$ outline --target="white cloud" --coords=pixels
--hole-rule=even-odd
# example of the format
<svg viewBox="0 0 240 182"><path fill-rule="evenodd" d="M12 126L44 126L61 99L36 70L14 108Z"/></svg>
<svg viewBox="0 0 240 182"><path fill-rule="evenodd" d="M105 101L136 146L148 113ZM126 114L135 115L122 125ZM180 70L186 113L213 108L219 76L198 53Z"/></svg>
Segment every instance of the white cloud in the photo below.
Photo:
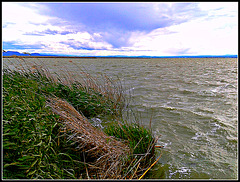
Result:
<svg viewBox="0 0 240 182"><path fill-rule="evenodd" d="M238 54L238 24L237 13L233 10L237 7L230 9L230 5L226 11L224 8L223 12L227 13L229 10L231 13L235 12L235 14L231 14L231 16L218 16L219 13L215 14L214 18L210 18L202 17L183 23L175 25L168 27L156 29L147 34L144 34L140 32L133 33L129 41L133 44L132 47L133 50L152 50L150 54L155 54L167 56L173 56L181 54L192 55L209 55L232 54ZM215 11L219 11L219 6L207 7Z"/></svg>
<svg viewBox="0 0 240 182"><path fill-rule="evenodd" d="M85 55L97 55L101 56L114 55L141 56L141 55L158 56L192 55L223 54L238 54L238 15L237 3L198 3L195 5L209 15L196 17L188 21L163 28L155 29L148 33L141 31L135 31L130 33L130 38L125 40L129 46L115 48L109 43L105 41L103 36L108 32L98 32L76 31L76 27L65 20L54 17L39 14L39 9L48 8L39 4L14 3L4 2L3 4L2 21L3 25L2 32L4 42L14 42L19 45L39 45L43 48L36 50L36 52L45 53ZM154 6L155 13L160 11L163 7L158 4ZM165 4L169 11L174 5L174 3ZM21 51L33 52L33 49L24 49ZM85 50L88 49L107 49L102 51L94 50ZM121 40L121 37L116 37L116 40ZM193 12L193 7L191 4L190 8ZM56 34L51 33L51 31L56 31ZM182 16L186 12L180 12ZM174 17L172 13L168 16ZM164 14L168 15L167 10ZM87 49L80 50L82 47Z"/></svg>
<svg viewBox="0 0 240 182"><path fill-rule="evenodd" d="M199 4L198 2L198 7L205 11L207 11L213 13L210 11L217 11L217 13L222 13L220 14L224 13L235 12L235 14L238 10L238 3L236 2L200 2ZM219 15L221 15L219 14L217 14Z"/></svg>
<svg viewBox="0 0 240 182"><path fill-rule="evenodd" d="M95 41L95 38L101 39L101 35L98 33L91 34L85 31L81 31L77 32L71 28L67 22L63 20L56 17L52 17L39 14L38 10L41 6L41 8L46 8L46 7L39 5L32 4L28 4L25 7L26 4L3 2L3 27L2 32L3 38L2 40L6 42L14 42L15 45L43 45L43 50L36 50L37 52L60 53L77 53L82 51L76 50L76 51L68 44L70 39L73 46L77 47L81 47L88 46L94 49L104 49L102 48L110 49L112 46L106 42L102 41ZM52 33L45 34L40 32L46 32L49 31L56 31L61 34L50 34ZM24 49L21 51L32 51L32 49ZM54 25L50 23L55 22L61 25ZM63 34L60 33L66 31L69 33Z"/></svg>
<svg viewBox="0 0 240 182"><path fill-rule="evenodd" d="M25 7L18 3L8 2L4 2L2 3L2 7L3 13L2 11L3 17L3 26L5 23L12 22L13 22L20 25L25 25L31 22L37 23L41 23L46 22L49 18L49 17L41 15L38 14L36 10L38 9L34 8L36 9L31 9L27 7Z"/></svg>
<svg viewBox="0 0 240 182"><path fill-rule="evenodd" d="M42 15L38 14L36 8L34 8L24 7L23 4L4 2L3 4L2 2L3 8L2 7L3 11L2 13L3 17L2 19L3 25L2 33L3 37L3 41L15 41L19 43L33 44L34 42L38 43L40 38L39 36L27 35L24 34L38 31L36 32L47 30L57 30L59 31L64 29L64 27L60 27L54 26L49 23L48 22L52 20L59 20L56 18Z"/></svg>
<svg viewBox="0 0 240 182"><path fill-rule="evenodd" d="M237 3L222 3L216 2L211 3L207 2L205 3L199 3L198 5L203 11L207 11L208 15L193 19L189 21L179 24L168 27L156 29L146 34L139 32L133 33L129 41L133 44L131 48L134 50L152 50L147 53L149 54L156 55L173 56L181 54L192 55L210 55L233 54L238 54L238 15ZM170 7L174 4L169 4Z"/></svg>

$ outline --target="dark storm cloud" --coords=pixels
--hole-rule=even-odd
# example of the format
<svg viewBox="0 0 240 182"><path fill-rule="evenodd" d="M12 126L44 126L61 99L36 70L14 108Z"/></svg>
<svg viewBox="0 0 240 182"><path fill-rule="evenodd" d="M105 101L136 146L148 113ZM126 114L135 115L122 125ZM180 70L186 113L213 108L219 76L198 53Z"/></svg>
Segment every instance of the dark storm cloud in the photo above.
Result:
<svg viewBox="0 0 240 182"><path fill-rule="evenodd" d="M63 19L74 27L75 31L86 31L90 33L100 32L103 37L104 41L108 42L116 48L119 48L123 46L128 46L128 38L130 37L130 33L134 31L141 31L147 33L155 29L167 27L176 24L182 23L188 21L193 18L205 15L206 13L199 10L197 7L196 3L175 3L171 5L164 3L40 3L48 7L48 11L41 11L43 13ZM52 34L57 33L53 31Z"/></svg>
<svg viewBox="0 0 240 182"><path fill-rule="evenodd" d="M46 3L42 3L47 6L51 10L46 12L50 15L59 17L60 18L85 25L87 28L96 30L101 31L106 31L107 29L116 28L129 31L134 31L138 30L145 31L150 31L157 28L160 28L183 22L195 17L205 15L205 12L198 13L201 11L197 8L196 3L177 3L170 6L165 3Z"/></svg>

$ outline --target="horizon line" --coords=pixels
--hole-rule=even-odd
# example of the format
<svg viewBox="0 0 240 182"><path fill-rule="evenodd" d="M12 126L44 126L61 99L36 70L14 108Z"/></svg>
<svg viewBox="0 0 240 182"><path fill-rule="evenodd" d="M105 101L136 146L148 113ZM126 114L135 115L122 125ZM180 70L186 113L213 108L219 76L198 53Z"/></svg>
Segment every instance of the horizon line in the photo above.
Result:
<svg viewBox="0 0 240 182"><path fill-rule="evenodd" d="M52 55L48 54L50 55L44 55L34 56L28 55L16 55L4 56L2 55L3 59L5 56L6 58L17 57L37 57L41 58L46 57L53 58L51 57L74 58L209 58L216 58L220 57L224 58L225 57L238 58L238 55L200 55L176 56L121 56L117 55L111 56L88 56L82 55L84 56L67 55Z"/></svg>
<svg viewBox="0 0 240 182"><path fill-rule="evenodd" d="M114 58L114 57L118 58L122 57L123 58L175 58L200 57L238 57L238 54L226 54L216 55L211 54L199 55L183 55L165 56L159 56L143 55L137 56L119 55L108 55L104 56L88 55L75 55L71 54L69 55L65 54L61 54L55 53L57 54L51 53L29 53L25 52L21 53L17 51L3 51L2 54L3 57L19 56L24 57L62 57L97 57L101 58L102 57L106 58L109 57Z"/></svg>

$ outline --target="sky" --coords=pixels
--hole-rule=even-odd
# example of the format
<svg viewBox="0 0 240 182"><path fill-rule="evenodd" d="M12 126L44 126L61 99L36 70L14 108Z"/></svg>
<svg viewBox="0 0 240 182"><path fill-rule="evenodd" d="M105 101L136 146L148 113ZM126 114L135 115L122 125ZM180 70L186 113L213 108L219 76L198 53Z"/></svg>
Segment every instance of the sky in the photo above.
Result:
<svg viewBox="0 0 240 182"><path fill-rule="evenodd" d="M229 54L234 55L238 55L238 2L121 2L115 3L105 2L70 2L2 2L2 50L11 51L64 55L87 56L185 56L208 55L225 55Z"/></svg>

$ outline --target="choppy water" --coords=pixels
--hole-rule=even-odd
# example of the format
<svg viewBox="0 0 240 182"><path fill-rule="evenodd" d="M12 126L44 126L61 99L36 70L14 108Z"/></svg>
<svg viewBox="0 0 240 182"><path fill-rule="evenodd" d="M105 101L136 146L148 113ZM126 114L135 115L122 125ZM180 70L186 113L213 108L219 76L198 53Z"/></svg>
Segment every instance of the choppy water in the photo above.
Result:
<svg viewBox="0 0 240 182"><path fill-rule="evenodd" d="M133 92L133 101L131 105L137 112L141 114L141 120L147 126L149 125L150 117L152 117L151 126L155 135L159 137L158 144L163 145L162 156L149 178L194 179L238 179L238 97L237 93L238 87L238 69L237 59L233 58L182 58L128 59L120 59L115 58L107 59L54 59L40 59L51 71L55 71L61 68L71 70L79 69L74 64L82 66L91 73L96 74L104 73L114 79L118 77L122 82L127 90ZM27 61L31 62L33 60L28 57ZM5 58L3 62L8 62Z"/></svg>

